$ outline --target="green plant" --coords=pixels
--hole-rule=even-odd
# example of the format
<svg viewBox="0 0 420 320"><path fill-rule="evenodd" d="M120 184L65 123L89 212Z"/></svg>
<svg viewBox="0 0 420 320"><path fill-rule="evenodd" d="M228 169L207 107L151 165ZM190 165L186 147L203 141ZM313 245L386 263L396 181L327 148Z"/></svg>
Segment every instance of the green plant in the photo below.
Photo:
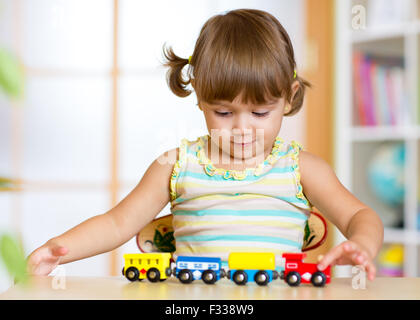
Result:
<svg viewBox="0 0 420 320"><path fill-rule="evenodd" d="M12 54L9 50L0 47L0 86L3 90L9 97L16 98L21 98L23 91L23 74L21 66L16 56Z"/></svg>
<svg viewBox="0 0 420 320"><path fill-rule="evenodd" d="M15 237L10 234L4 233L0 235L0 256L10 276L16 281L26 283L28 278L26 270L26 261L22 247L16 237ZM9 98L14 99L18 99L22 97L23 89L23 74L21 66L17 58L8 50L0 47L0 87ZM0 191L10 191L15 189L18 183L13 179L4 177L0 177Z"/></svg>
<svg viewBox="0 0 420 320"><path fill-rule="evenodd" d="M0 255L7 270L9 274L15 282L23 283L27 283L28 279L27 267L27 263L25 258L23 249L16 237L9 234L4 234L0 236Z"/></svg>

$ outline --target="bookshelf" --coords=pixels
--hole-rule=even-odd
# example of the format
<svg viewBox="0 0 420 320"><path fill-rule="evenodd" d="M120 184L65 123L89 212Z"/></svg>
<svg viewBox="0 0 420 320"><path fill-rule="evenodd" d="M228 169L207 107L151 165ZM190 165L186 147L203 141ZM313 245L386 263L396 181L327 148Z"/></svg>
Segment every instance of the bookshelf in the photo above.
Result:
<svg viewBox="0 0 420 320"><path fill-rule="evenodd" d="M376 0L336 0L335 61L335 115L335 134L334 138L335 152L335 170L341 182L362 201L378 212L385 224L384 249L396 244L402 248L403 253L402 272L405 277L420 277L420 255L419 206L420 124L418 108L419 104L418 90L419 86L420 36L420 0L410 0L398 1L400 16L393 19L386 15L392 13L392 6L397 3L393 0L382 0L381 4ZM403 162L400 167L404 192L399 205L390 205L381 200L374 191L372 185L372 165L381 149L396 150L398 146L403 146L404 153ZM351 275L351 268L339 268L336 275ZM398 121L389 121L391 112L399 112ZM355 58L358 54L368 62L364 64L355 62ZM337 230L335 238L336 243L343 241L344 237ZM389 76L391 68L398 68L396 79ZM401 100L397 108L396 98L391 95L396 94ZM364 75L363 80L357 79L357 75ZM365 91L369 83L372 91ZM370 113L371 122L365 122ZM397 85L402 79L403 85ZM392 65L396 60L398 65ZM377 258L378 270L380 265ZM370 77L370 81L365 80Z"/></svg>

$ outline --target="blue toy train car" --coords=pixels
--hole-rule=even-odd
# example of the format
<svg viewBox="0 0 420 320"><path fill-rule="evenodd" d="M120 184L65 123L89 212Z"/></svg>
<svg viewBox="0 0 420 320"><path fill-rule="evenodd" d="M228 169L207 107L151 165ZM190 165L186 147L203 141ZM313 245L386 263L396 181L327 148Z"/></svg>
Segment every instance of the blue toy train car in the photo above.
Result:
<svg viewBox="0 0 420 320"><path fill-rule="evenodd" d="M180 282L185 283L190 283L194 280L202 280L207 284L213 284L221 278L224 277L224 271L221 267L221 258L203 257L179 256L176 261L176 266L174 269L173 274L178 278Z"/></svg>

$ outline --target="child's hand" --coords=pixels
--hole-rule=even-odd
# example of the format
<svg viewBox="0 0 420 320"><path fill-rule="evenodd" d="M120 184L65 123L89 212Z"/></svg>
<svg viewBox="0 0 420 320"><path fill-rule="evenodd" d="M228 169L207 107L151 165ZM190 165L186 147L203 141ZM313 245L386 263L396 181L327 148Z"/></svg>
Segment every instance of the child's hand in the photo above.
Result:
<svg viewBox="0 0 420 320"><path fill-rule="evenodd" d="M48 243L37 249L29 256L28 261L28 272L33 275L47 275L51 273L58 265L60 261L61 257L65 256L69 251L67 248L53 244L48 244Z"/></svg>
<svg viewBox="0 0 420 320"><path fill-rule="evenodd" d="M353 241L348 240L340 244L329 251L321 260L318 264L318 268L322 271L329 265L333 266L334 265L362 265L365 269L368 275L368 279L372 281L375 277L376 273L376 268L367 250L357 243Z"/></svg>

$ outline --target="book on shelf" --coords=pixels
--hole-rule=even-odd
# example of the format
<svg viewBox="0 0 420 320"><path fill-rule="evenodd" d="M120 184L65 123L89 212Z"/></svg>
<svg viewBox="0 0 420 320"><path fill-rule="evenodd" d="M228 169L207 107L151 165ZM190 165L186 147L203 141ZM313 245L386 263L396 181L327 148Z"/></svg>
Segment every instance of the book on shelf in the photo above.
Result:
<svg viewBox="0 0 420 320"><path fill-rule="evenodd" d="M396 126L406 124L408 118L407 111L407 104L404 80L405 75L404 68L404 61L402 57L384 57L376 56L357 51L353 53L353 85L354 105L356 118L354 124L362 126Z"/></svg>

